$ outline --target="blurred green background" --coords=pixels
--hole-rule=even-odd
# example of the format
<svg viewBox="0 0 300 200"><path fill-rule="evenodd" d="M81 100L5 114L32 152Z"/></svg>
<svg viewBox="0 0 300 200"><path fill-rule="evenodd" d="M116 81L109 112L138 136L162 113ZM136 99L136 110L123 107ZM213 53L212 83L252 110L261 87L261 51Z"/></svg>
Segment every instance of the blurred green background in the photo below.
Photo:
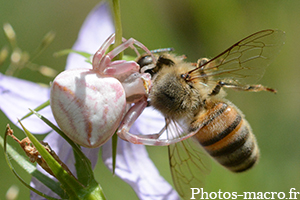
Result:
<svg viewBox="0 0 300 200"><path fill-rule="evenodd" d="M281 1L277 0L270 1L266 0L257 1L243 0L212 0L208 1L194 0L153 0L149 1L131 0L121 0L122 18L124 35L126 38L133 37L143 43L150 49L154 49L166 47L174 47L178 55L184 54L188 56L188 60L194 62L201 57L213 57L239 40L257 31L268 28L285 30L286 34L286 43L278 57L268 69L260 83L277 89L279 94L264 93L228 92L227 98L241 109L250 123L259 143L262 155L259 163L254 169L242 174L234 174L214 163L212 172L207 181L205 191L218 193L219 189L224 192L284 192L288 195L290 188L296 188L296 192L300 192L300 119L300 92L298 88L300 84L299 50L300 44L300 1L296 0ZM13 26L17 34L18 44L22 49L32 53L47 32L51 30L56 31L56 37L51 46L34 62L39 64L46 65L60 71L64 69L66 57L53 58L53 53L63 49L71 48L77 37L78 32L85 18L89 12L99 1L94 0L86 1L75 0L71 1L62 1L58 0L46 1L33 0L29 1L9 0L1 0L0 15L0 26L7 22ZM137 199L132 189L117 177L113 177L101 162L96 167L96 175L103 188L108 199ZM9 187L15 185L19 187L20 191L18 199L29 199L29 192L15 177L11 172L5 162L2 148L0 148L0 200L5 199L5 194ZM171 183L167 151L167 147L147 147L153 160L164 177ZM44 77L25 68L17 77L38 82L48 83L52 79ZM0 131L3 136L8 119L0 112ZM0 48L8 44L2 30L0 30ZM5 72L8 62L0 67L0 72ZM22 139L23 134L15 128L16 135ZM30 181L30 177L24 173L25 180Z"/></svg>

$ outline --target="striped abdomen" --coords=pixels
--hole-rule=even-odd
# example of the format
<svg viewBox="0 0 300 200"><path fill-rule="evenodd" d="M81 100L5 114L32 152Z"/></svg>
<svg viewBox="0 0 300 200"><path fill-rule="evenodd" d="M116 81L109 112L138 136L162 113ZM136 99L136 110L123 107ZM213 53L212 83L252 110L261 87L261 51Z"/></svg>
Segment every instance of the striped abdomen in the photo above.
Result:
<svg viewBox="0 0 300 200"><path fill-rule="evenodd" d="M246 170L250 168L258 161L259 155L259 151L257 143L255 137L252 132L249 124L243 117L241 113L234 105L223 102L218 102L202 116L208 118L204 123L203 127L197 132L195 136L207 152L213 157L222 165L230 170L234 172L241 172Z"/></svg>

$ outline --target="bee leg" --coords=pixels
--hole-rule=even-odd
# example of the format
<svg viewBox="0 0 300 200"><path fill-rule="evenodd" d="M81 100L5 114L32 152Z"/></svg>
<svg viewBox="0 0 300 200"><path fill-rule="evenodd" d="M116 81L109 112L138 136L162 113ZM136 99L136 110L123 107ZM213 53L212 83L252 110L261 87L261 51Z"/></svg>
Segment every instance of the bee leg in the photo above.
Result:
<svg viewBox="0 0 300 200"><path fill-rule="evenodd" d="M213 96L219 94L220 91L222 87L226 85L227 84L221 81L219 81L212 91L209 95L209 96Z"/></svg>
<svg viewBox="0 0 300 200"><path fill-rule="evenodd" d="M207 83L208 79L205 75L205 71L204 73L205 68L206 68L210 65L206 65L206 63L210 60L207 58L200 58L202 59L198 59L197 64L197 68L199 68L199 72L202 78L203 83Z"/></svg>
<svg viewBox="0 0 300 200"><path fill-rule="evenodd" d="M211 94L210 95L210 96L218 94L220 90L222 87L229 88L236 90L245 91L257 92L264 91L268 91L274 93L278 92L274 89L267 87L264 86L260 84L256 85L239 85L232 83L228 83L221 81L220 80L214 89L213 89Z"/></svg>
<svg viewBox="0 0 300 200"><path fill-rule="evenodd" d="M203 65L209 61L209 59L207 58L200 58L199 60L198 58L197 65L198 69L199 67L204 68L205 68L205 65Z"/></svg>

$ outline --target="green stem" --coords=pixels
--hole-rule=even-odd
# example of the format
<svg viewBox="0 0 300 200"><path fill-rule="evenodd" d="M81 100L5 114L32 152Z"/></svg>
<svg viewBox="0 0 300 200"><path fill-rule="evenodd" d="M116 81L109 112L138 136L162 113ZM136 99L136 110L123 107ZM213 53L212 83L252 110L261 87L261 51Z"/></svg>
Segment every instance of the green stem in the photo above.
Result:
<svg viewBox="0 0 300 200"><path fill-rule="evenodd" d="M118 46L122 43L122 31L121 16L120 5L120 1L118 0L112 0L113 12L115 28L115 39L114 48ZM121 59L123 54L119 54L116 58L116 60Z"/></svg>
<svg viewBox="0 0 300 200"><path fill-rule="evenodd" d="M116 135L117 129L115 133L112 137L112 158L113 170L113 174L115 174L116 163L117 149L118 136L117 133Z"/></svg>
<svg viewBox="0 0 300 200"><path fill-rule="evenodd" d="M120 0L112 0L113 13L114 17L115 31L115 42L113 48L115 48L121 44L122 44L122 32L121 15L120 4ZM116 133L115 133L112 138L112 145L113 171L113 175L115 172L117 148L117 141L118 137ZM123 52L114 58L114 60L121 60L123 56Z"/></svg>

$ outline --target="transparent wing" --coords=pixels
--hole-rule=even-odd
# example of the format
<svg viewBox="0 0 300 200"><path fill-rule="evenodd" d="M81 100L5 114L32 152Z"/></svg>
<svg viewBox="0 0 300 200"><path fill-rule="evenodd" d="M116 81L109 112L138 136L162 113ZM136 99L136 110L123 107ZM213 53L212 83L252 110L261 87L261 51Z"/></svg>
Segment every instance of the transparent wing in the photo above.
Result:
<svg viewBox="0 0 300 200"><path fill-rule="evenodd" d="M205 178L209 173L211 169L211 159L201 146L193 137L187 139L182 141L168 146L170 163L170 167L175 188L179 195L184 199L190 199L191 195L191 188L200 188L204 186ZM167 130L168 132L172 131L172 134L177 131L182 132L178 128L177 124L173 123L168 126Z"/></svg>
<svg viewBox="0 0 300 200"><path fill-rule="evenodd" d="M253 34L247 37L236 43L222 53L201 66L190 71L189 73L192 77L194 76L198 76L196 72L202 71L201 77L212 77L211 80L231 80L236 81L242 84L248 83L253 83L259 80L263 76L265 69L275 58L279 52L281 48L284 43L285 33L279 30L264 30Z"/></svg>

